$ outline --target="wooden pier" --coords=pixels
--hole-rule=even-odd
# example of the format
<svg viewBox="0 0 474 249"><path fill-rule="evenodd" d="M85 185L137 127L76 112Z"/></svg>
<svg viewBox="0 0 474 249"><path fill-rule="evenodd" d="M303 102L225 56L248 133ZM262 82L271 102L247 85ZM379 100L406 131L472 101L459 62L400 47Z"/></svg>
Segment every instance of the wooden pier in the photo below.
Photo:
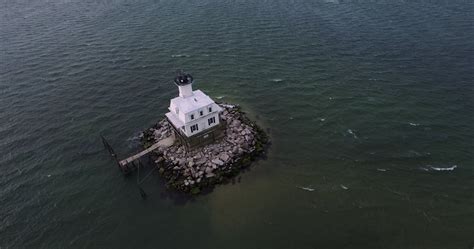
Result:
<svg viewBox="0 0 474 249"><path fill-rule="evenodd" d="M139 167L135 163L136 160L139 166L141 164L139 159L144 156L157 149L161 147L166 148L172 146L175 142L176 137L173 133L172 135L157 142L146 149L134 155L122 160L118 160L117 155L111 146L103 136L101 136L104 146L109 152L109 153L116 162L121 171L126 175L130 174L133 169Z"/></svg>
<svg viewBox="0 0 474 249"><path fill-rule="evenodd" d="M148 148L134 155L122 160L118 162L121 167L125 166L140 158L157 149L160 147L166 148L174 144L175 138L174 134L152 145Z"/></svg>

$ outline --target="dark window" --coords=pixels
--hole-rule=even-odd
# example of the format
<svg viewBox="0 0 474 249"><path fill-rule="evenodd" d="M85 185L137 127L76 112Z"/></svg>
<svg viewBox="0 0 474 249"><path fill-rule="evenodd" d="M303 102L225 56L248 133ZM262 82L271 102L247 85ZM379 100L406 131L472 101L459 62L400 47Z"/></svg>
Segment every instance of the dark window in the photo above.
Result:
<svg viewBox="0 0 474 249"><path fill-rule="evenodd" d="M190 117L192 121L194 118L194 114L191 114Z"/></svg>
<svg viewBox="0 0 474 249"><path fill-rule="evenodd" d="M212 112L212 107L210 107L208 108L209 112Z"/></svg>
<svg viewBox="0 0 474 249"><path fill-rule="evenodd" d="M200 114L200 116L203 116L203 111L201 109Z"/></svg>
<svg viewBox="0 0 474 249"><path fill-rule="evenodd" d="M195 124L190 127L191 128L191 132L198 131L198 124Z"/></svg>
<svg viewBox="0 0 474 249"><path fill-rule="evenodd" d="M208 121L208 125L210 125L214 123L215 123L215 117L211 117L213 118L209 118Z"/></svg>

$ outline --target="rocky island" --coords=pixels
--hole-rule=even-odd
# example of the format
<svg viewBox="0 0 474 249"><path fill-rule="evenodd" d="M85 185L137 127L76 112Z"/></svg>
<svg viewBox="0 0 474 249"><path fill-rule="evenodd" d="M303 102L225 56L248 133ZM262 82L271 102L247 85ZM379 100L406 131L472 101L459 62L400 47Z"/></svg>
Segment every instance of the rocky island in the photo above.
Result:
<svg viewBox="0 0 474 249"><path fill-rule="evenodd" d="M176 138L175 143L168 147L160 147L151 152L151 156L157 167L159 167L159 171L166 181L166 187L188 193L197 194L203 190L211 188L217 184L226 182L251 164L256 159L263 156L266 148L269 142L266 133L253 122L247 118L239 106L224 104L218 104L222 109L220 113L220 122L223 128L223 136L209 144L192 148L188 148ZM150 128L143 132L141 137L144 148L147 148L165 138L176 136L175 131L167 118L165 118Z"/></svg>

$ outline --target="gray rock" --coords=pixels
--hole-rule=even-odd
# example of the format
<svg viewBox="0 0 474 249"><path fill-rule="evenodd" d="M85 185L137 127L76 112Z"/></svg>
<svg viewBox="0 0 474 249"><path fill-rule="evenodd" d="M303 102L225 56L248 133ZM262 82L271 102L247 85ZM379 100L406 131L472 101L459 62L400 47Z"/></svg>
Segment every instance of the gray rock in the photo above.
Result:
<svg viewBox="0 0 474 249"><path fill-rule="evenodd" d="M219 159L215 158L217 159L213 159L212 162L217 165L221 166L225 163Z"/></svg>
<svg viewBox="0 0 474 249"><path fill-rule="evenodd" d="M208 178L214 177L216 175L213 173L208 173L208 175L207 173L205 177Z"/></svg>
<svg viewBox="0 0 474 249"><path fill-rule="evenodd" d="M224 162L228 161L229 159L229 155L226 153L221 153L219 156L220 159Z"/></svg>
<svg viewBox="0 0 474 249"><path fill-rule="evenodd" d="M241 123L239 120L236 119L232 121L231 126L238 127L242 124Z"/></svg>
<svg viewBox="0 0 474 249"><path fill-rule="evenodd" d="M204 158L202 158L195 162L197 165L202 165L206 164L207 160Z"/></svg>

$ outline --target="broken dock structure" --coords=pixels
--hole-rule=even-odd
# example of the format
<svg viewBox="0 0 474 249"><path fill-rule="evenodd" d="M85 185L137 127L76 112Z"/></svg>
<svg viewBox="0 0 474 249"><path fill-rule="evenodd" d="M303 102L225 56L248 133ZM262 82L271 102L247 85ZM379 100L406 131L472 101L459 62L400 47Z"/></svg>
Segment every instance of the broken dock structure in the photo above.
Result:
<svg viewBox="0 0 474 249"><path fill-rule="evenodd" d="M153 144L149 147L141 151L136 154L122 160L119 160L115 152L112 147L105 138L106 137L101 136L101 138L105 148L109 151L109 153L116 162L120 170L126 175L130 174L134 168L138 168L137 163L139 166L140 162L139 159L160 148L166 148L172 146L175 142L175 136L174 134L157 142Z"/></svg>

